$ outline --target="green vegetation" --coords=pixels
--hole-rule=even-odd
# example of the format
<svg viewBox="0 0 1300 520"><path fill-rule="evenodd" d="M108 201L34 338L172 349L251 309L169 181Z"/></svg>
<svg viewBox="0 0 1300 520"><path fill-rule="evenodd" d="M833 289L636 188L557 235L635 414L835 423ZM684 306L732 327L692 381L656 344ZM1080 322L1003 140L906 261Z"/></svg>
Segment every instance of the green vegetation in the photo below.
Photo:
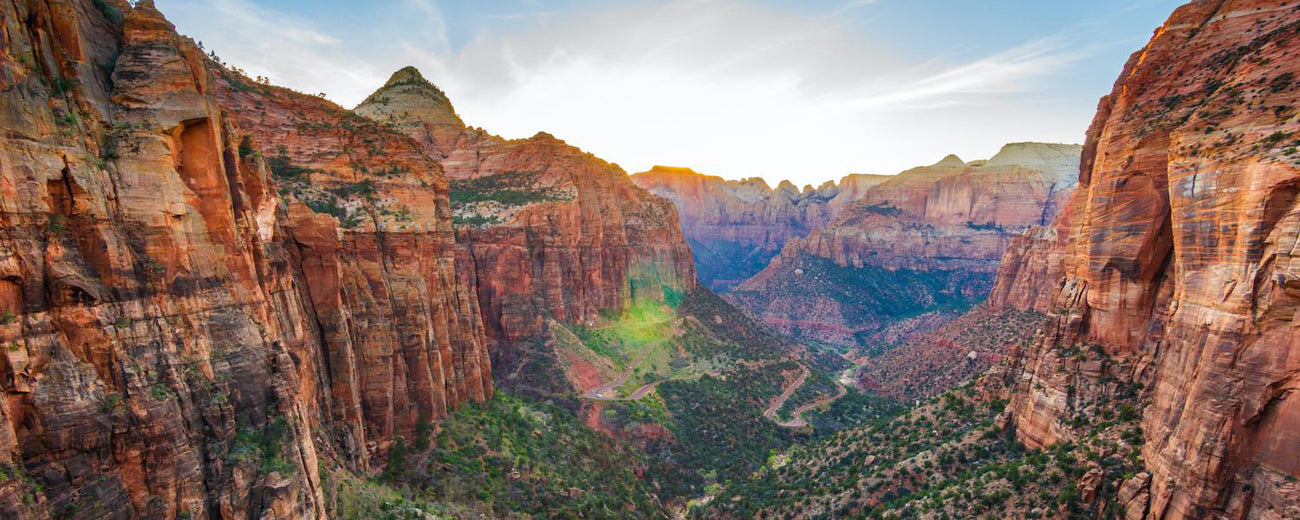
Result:
<svg viewBox="0 0 1300 520"><path fill-rule="evenodd" d="M67 229L65 216L54 214L50 214L47 219L47 230L51 233L57 234L65 232Z"/></svg>
<svg viewBox="0 0 1300 520"><path fill-rule="evenodd" d="M111 6L104 0L93 0L93 6L109 21L115 23L120 23L123 17L121 12L117 9Z"/></svg>
<svg viewBox="0 0 1300 520"><path fill-rule="evenodd" d="M342 205L339 198L335 195L330 193L304 197L303 201L312 211L331 215L338 219L340 223L340 227L347 228L352 228L361 224L362 219L360 214L355 213Z"/></svg>
<svg viewBox="0 0 1300 520"><path fill-rule="evenodd" d="M735 359L773 359L784 346L776 337L763 335L745 327L753 322L723 302L706 289L700 288L688 294L667 287L663 292L668 303L642 299L616 315L607 312L599 323L589 326L570 324L563 325L591 352L611 361L619 371L628 369L634 361L644 356L620 388L620 394L629 395L645 385L671 379L691 379L726 366ZM729 319L717 324L724 313ZM675 301L679 305L675 314L672 305ZM756 355L762 350L767 355Z"/></svg>
<svg viewBox="0 0 1300 520"><path fill-rule="evenodd" d="M249 425L239 429L228 457L231 462L240 463L251 460L258 462L260 471L264 474L277 473L288 476L295 470L294 466L287 460L282 457L282 445L289 433L289 422L282 416L269 418L264 428Z"/></svg>
<svg viewBox="0 0 1300 520"><path fill-rule="evenodd" d="M884 202L862 207L868 212L876 215L895 216L902 214L902 209L895 207Z"/></svg>
<svg viewBox="0 0 1300 520"><path fill-rule="evenodd" d="M966 227L973 230L982 231L993 231L1001 233L1006 233L1006 230L1000 225L993 223L988 223L978 224L972 221L966 221Z"/></svg>
<svg viewBox="0 0 1300 520"><path fill-rule="evenodd" d="M684 349L694 356L701 358L718 358L726 360L774 360L788 355L790 346L787 340L778 335L766 325L753 319L706 288L698 287L687 294L677 312L692 324L680 340Z"/></svg>
<svg viewBox="0 0 1300 520"><path fill-rule="evenodd" d="M1272 79L1269 84L1270 92L1277 93L1290 89L1294 82L1294 74L1290 72L1286 72Z"/></svg>
<svg viewBox="0 0 1300 520"><path fill-rule="evenodd" d="M783 362L753 369L739 368L728 371L718 377L705 376L693 381L669 381L657 387L673 419L668 427L675 437L670 452L682 471L682 478L669 483L663 490L670 496L692 496L700 494L708 484L741 481L761 467L771 450L784 448L790 444L792 434L762 416L762 407L781 392L781 370L798 370L794 362Z"/></svg>
<svg viewBox="0 0 1300 520"><path fill-rule="evenodd" d="M1289 132L1277 131L1267 136L1260 141L1261 145L1265 148L1272 148L1278 145L1293 135L1293 133Z"/></svg>
<svg viewBox="0 0 1300 520"><path fill-rule="evenodd" d="M636 476L649 465L642 454L586 426L569 412L549 404L513 397L499 391L488 403L463 405L441 423L442 430L433 441L433 447L427 455L403 454L389 461L401 469L389 471L415 490L412 495L419 500L457 504L480 509L482 514L497 516L508 512L555 518L647 518L664 516L651 483Z"/></svg>
<svg viewBox="0 0 1300 520"><path fill-rule="evenodd" d="M452 220L453 224L457 226L486 227L496 226L502 222L499 218L490 216L472 215L453 215Z"/></svg>
<svg viewBox="0 0 1300 520"><path fill-rule="evenodd" d="M804 295L812 294L835 300L846 323L855 328L877 328L882 324L937 311L964 311L983 299L992 286L992 275L961 270L921 270L903 269L891 270L869 264L862 267L841 266L828 259L806 254L784 266L782 282L764 291L735 291L732 295L761 309L769 301L786 297L800 298ZM791 335L798 337L803 333L796 329Z"/></svg>
<svg viewBox="0 0 1300 520"><path fill-rule="evenodd" d="M317 169L305 168L294 165L288 155L287 147L283 146L279 146L277 155L266 158L266 163L272 174L277 180L286 181L306 181L308 176L312 173L321 172Z"/></svg>
<svg viewBox="0 0 1300 520"><path fill-rule="evenodd" d="M849 388L845 395L823 410L814 410L807 413L805 419L818 435L828 435L845 429L866 426L879 426L904 410L904 406L893 400L866 392L862 392Z"/></svg>
<svg viewBox="0 0 1300 520"><path fill-rule="evenodd" d="M862 370L862 376L878 385L873 388L880 393L908 401L925 398L958 385L988 368L992 364L991 354L1004 352L1012 346L1027 345L1043 322L1043 316L1037 313L1012 310L994 312L984 307L979 307L947 323L936 331L910 338L900 344L872 344L862 350L874 357ZM934 349L937 343L951 345L951 349ZM977 353L974 358L966 357L968 353Z"/></svg>
<svg viewBox="0 0 1300 520"><path fill-rule="evenodd" d="M174 398L175 394L163 383L155 383L150 388L150 395L156 400L168 400Z"/></svg>
<svg viewBox="0 0 1300 520"><path fill-rule="evenodd" d="M775 415L778 420L784 421L794 419L793 412L800 407L837 394L838 388L833 376L815 368L810 368L809 375L804 382L777 411Z"/></svg>
<svg viewBox="0 0 1300 520"><path fill-rule="evenodd" d="M282 196L292 196L300 200L314 212L331 215L338 219L342 228L353 228L361 225L365 216L364 209L351 209L347 201L360 200L356 205L373 207L376 203L374 182L369 179L351 183L342 183L332 188L322 189L312 184L311 175L322 170L297 166L292 163L285 146L279 146L276 155L267 158L266 164L279 185L279 191Z"/></svg>
<svg viewBox="0 0 1300 520"><path fill-rule="evenodd" d="M905 518L1115 518L1124 516L1114 499L1119 484L1141 470L1140 385L1116 385L1105 375L1098 379L1075 379L1070 390L1075 408L1064 423L1073 442L1064 442L1033 451L1017 442L1013 423L1001 425L994 418L1006 409L1006 401L991 399L968 383L898 415L898 405L853 392L810 420L815 424L835 422L812 439L774 458L751 478L728 485L703 516L749 518L761 511L766 519L783 517L900 519ZM1109 366L1110 362L1099 348L1059 347L1063 355L1079 356ZM1081 500L1083 491L1077 487L1088 473L1101 476L1092 492L1099 498L1090 505ZM858 418L843 417L843 411L853 408L866 409Z"/></svg>
<svg viewBox="0 0 1300 520"><path fill-rule="evenodd" d="M436 518L446 513L447 508L443 506L410 499L397 489L376 481L358 479L344 471L337 471L322 467L320 471L323 488L331 517L343 520L429 520L429 514Z"/></svg>
<svg viewBox="0 0 1300 520"><path fill-rule="evenodd" d="M535 203L570 200L570 196L559 190L552 188L538 188L536 184L540 173L531 171L508 171L502 173L464 180L452 180L450 198L453 209L459 209L471 204L486 202L494 202L507 206L521 206Z"/></svg>

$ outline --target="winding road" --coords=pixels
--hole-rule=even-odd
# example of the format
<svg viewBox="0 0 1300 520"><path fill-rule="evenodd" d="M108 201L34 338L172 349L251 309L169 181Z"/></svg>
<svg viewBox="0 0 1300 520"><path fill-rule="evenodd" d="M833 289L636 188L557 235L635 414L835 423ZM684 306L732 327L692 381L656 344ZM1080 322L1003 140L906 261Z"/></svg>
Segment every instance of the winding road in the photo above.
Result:
<svg viewBox="0 0 1300 520"><path fill-rule="evenodd" d="M791 420L777 423L780 426L791 428L799 428L807 426L807 422L803 419L802 415L809 410L827 404L834 402L844 396L847 392L847 388L836 382L837 391L836 395L822 398L801 406L793 411Z"/></svg>
<svg viewBox="0 0 1300 520"><path fill-rule="evenodd" d="M775 417L776 413L793 394L799 388L804 384L810 373L808 368L801 364L800 367L802 372L800 376L770 405L763 415L764 417L776 421Z"/></svg>
<svg viewBox="0 0 1300 520"><path fill-rule="evenodd" d="M805 365L800 365L803 372L800 377L783 392L779 397L764 413L764 417L773 420L780 426L788 428L801 428L807 426L807 422L803 418L803 414L810 410L833 402L843 397L848 392L842 381L848 378L856 379L856 372L860 366L855 362L853 367L846 370L836 382L837 392L834 396L824 397L796 408L788 421L779 421L776 417L776 413L795 392L805 383L810 371Z"/></svg>
<svg viewBox="0 0 1300 520"><path fill-rule="evenodd" d="M618 397L611 391L623 385L630 376L634 374L636 369L652 351L656 345L652 344L641 351L628 368L613 380L596 387L583 394L583 398L604 401L623 401L638 400L643 397L658 384L664 381L659 381L642 386L627 397Z"/></svg>

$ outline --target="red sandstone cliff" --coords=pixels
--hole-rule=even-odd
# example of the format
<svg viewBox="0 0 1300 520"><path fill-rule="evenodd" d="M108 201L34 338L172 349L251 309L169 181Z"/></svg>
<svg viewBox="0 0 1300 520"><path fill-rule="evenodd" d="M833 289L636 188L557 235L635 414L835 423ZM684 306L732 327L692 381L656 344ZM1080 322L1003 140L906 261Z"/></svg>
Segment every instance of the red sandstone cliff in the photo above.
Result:
<svg viewBox="0 0 1300 520"><path fill-rule="evenodd" d="M601 311L617 311L637 297L663 299L665 291L685 292L695 285L694 265L672 204L634 185L622 169L542 132L529 139L508 140L463 125L446 96L411 67L399 71L355 112L414 136L428 152L438 158L451 180L452 204L458 226L459 260L465 267L468 282L476 291L489 337L505 345L540 333L547 317L576 322L595 319Z"/></svg>
<svg viewBox="0 0 1300 520"><path fill-rule="evenodd" d="M1019 437L1032 447L1072 439L1091 402L1114 398L1122 388L1140 385L1143 465L1150 471L1119 484L1118 505L1129 519L1236 518L1295 518L1300 515L1300 392L1300 314L1300 264L1295 257L1300 225L1300 162L1296 105L1300 98L1300 5L1252 0L1196 1L1177 10L1142 50L1132 56L1110 95L1103 99L1088 135L1078 189L1062 221L1038 240L1025 239L1006 264L994 297L1011 305L1050 308L1052 319L1039 341L1013 355L1005 377L1015 385L1011 409ZM1067 352L1094 345L1105 352L1105 359L1082 366ZM1043 280L1038 288L1028 291L1015 280Z"/></svg>
<svg viewBox="0 0 1300 520"><path fill-rule="evenodd" d="M447 179L415 141L314 98L247 82L213 64L190 40L178 36L150 1L38 0L0 3L0 258L0 470L0 516L7 518L322 518L326 510L322 465L365 471L398 435L410 438L420 421L435 421L458 402L485 398L493 390L476 300L457 279Z"/></svg>
<svg viewBox="0 0 1300 520"><path fill-rule="evenodd" d="M673 202L681 216L683 233L691 241L701 281L718 290L729 290L759 271L791 239L804 237L831 222L845 206L860 198L871 187L890 178L882 175L849 175L838 184L829 181L815 189L807 185L801 191L788 181L783 181L774 190L759 177L730 182L719 177L699 174L687 168L657 167L631 176L637 185Z"/></svg>
<svg viewBox="0 0 1300 520"><path fill-rule="evenodd" d="M1080 146L1031 143L1008 144L990 161L966 163L953 155L931 166L913 168L866 190L859 200L846 207L834 222L802 239L792 239L765 269L736 288L731 297L780 329L818 341L854 345L867 333L898 319L946 307L962 307L979 301L989 292L1000 257L1019 233L1052 220L1075 183L1073 172L1077 170ZM859 287L842 297L835 296L845 284Z"/></svg>

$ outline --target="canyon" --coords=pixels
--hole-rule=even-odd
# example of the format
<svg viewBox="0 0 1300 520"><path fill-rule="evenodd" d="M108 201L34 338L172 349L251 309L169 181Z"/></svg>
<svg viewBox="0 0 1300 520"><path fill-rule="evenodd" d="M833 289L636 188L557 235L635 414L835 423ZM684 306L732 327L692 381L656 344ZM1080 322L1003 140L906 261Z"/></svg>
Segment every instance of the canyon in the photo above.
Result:
<svg viewBox="0 0 1300 520"><path fill-rule="evenodd" d="M1044 320L1029 340L1006 345L991 371L879 427L864 428L792 453L789 464L730 496L720 496L718 517L745 517L755 510L801 518L830 513L866 513L887 517L1097 517L1130 519L1293 518L1300 514L1300 468L1296 435L1297 286L1294 255L1300 230L1300 168L1295 111L1300 6L1248 0L1194 1L1178 9L1129 60L1110 94L1102 98L1081 155L1078 185L1052 223L1011 239L984 308L1042 313ZM970 328L960 320L924 344L942 349ZM819 478L793 498L762 491L796 485L811 476ZM866 467L850 478L836 478L845 463Z"/></svg>
<svg viewBox="0 0 1300 520"><path fill-rule="evenodd" d="M735 181L697 173L688 168L658 166L633 175L631 180L639 186L674 203L680 215L682 231L690 243L699 272L700 282L719 292L728 291L759 272L790 240L804 237L832 222L846 206L862 197L866 190L887 180L889 176L856 174L846 176L837 183L828 181L815 189L807 185L801 190L788 181L781 182L774 190L762 179L757 177Z"/></svg>
<svg viewBox="0 0 1300 520"><path fill-rule="evenodd" d="M952 157L891 176L854 174L817 187L706 175L663 165L633 175L546 132L510 140L466 124L445 93L412 67L401 68L354 110L249 76L176 31L151 0L0 0L0 442L0 518L440 518L444 517L959 518L1300 519L1300 150L1300 5L1259 0L1196 0L1178 9L1130 59L1098 109L1082 145L1011 142L986 161Z"/></svg>
<svg viewBox="0 0 1300 520"><path fill-rule="evenodd" d="M1007 144L992 159L967 163L952 155L933 165L911 169L860 192L858 199L844 205L833 221L803 237L791 238L765 268L735 288L728 297L786 334L808 341L860 348L874 348L880 342L873 336L895 323L919 317L918 327L935 313L951 318L987 297L1004 251L1023 232L1052 221L1076 183L1080 146L1036 143Z"/></svg>

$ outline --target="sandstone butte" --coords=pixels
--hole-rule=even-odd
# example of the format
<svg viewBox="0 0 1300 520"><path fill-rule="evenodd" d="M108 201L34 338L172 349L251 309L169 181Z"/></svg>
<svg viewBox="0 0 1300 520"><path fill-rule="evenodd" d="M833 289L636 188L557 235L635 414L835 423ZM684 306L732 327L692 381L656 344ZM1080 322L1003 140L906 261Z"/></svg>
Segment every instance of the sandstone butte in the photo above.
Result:
<svg viewBox="0 0 1300 520"><path fill-rule="evenodd" d="M1193 2L1177 10L1144 47L1130 58L1110 95L1103 98L1086 139L1077 190L1055 224L1016 241L1010 247L990 304L1045 311L1050 320L1034 343L1009 353L1011 362L995 375L1012 383L1010 412L1018 437L1033 448L1071 439L1070 422L1079 403L1114 397L1121 387L1141 386L1144 472L1119 485L1118 501L1127 519L1243 518L1276 519L1300 517L1300 251L1296 248L1300 227L1300 126L1295 106L1300 97L1300 4L1236 0ZM1082 364L1064 352L1073 345L1105 350L1108 360Z"/></svg>
<svg viewBox="0 0 1300 520"><path fill-rule="evenodd" d="M215 518L324 518L322 467L363 474L376 471L396 437L409 438L462 402L487 399L493 392L489 342L527 335L538 312L576 321L639 296L689 288L694 278L672 206L631 185L621 170L545 136L515 143L466 132L466 148L446 150L318 98L255 82L221 65L175 31L150 0L0 2L0 231L0 460L0 517ZM501 224L455 233L450 180L474 176L451 158L481 154L504 168L531 168L566 201L498 209Z"/></svg>
<svg viewBox="0 0 1300 520"><path fill-rule="evenodd" d="M1076 183L1080 146L1038 143L1011 143L989 160L967 163L952 154L934 165L910 169L864 190L856 200L845 205L833 221L803 237L792 238L762 271L738 286L729 296L780 330L814 340L849 345L857 344L855 335L878 329L898 318L881 309L888 298L862 294L833 298L834 288L825 286L846 283L873 283L877 294L896 292L909 301L908 314L935 309L942 301L977 302L989 291L1003 252L1022 232L1052 221ZM823 260L844 269L845 274L833 278L821 270L813 271L808 259ZM893 286L901 272L916 281L914 287Z"/></svg>
<svg viewBox="0 0 1300 520"><path fill-rule="evenodd" d="M774 190L762 179L757 177L735 181L697 173L688 168L656 166L650 170L632 175L633 183L675 203L680 216L682 231L690 242L698 268L700 281L716 290L729 290L755 274L791 239L803 237L833 221L844 207L857 200L871 187L888 180L890 176L857 174L845 176L839 183L828 181L817 188L806 186L801 190L788 181L782 181Z"/></svg>

